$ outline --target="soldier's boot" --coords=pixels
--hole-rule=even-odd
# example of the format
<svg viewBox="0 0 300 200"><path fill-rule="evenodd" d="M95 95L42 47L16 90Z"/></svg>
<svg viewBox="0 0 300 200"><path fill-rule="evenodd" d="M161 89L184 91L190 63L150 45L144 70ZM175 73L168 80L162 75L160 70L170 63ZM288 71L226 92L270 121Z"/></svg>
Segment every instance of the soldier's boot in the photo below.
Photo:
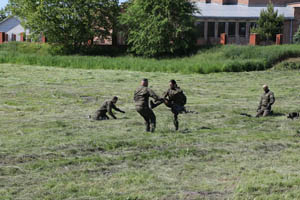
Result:
<svg viewBox="0 0 300 200"><path fill-rule="evenodd" d="M264 111L262 116L264 117L269 116L271 115L271 111L267 110Z"/></svg>
<svg viewBox="0 0 300 200"><path fill-rule="evenodd" d="M179 128L179 122L176 120L172 121L174 122L175 130L177 131Z"/></svg>
<svg viewBox="0 0 300 200"><path fill-rule="evenodd" d="M151 132L153 133L155 131L156 125L155 123L151 123L151 124L150 128L151 126L150 131Z"/></svg>
<svg viewBox="0 0 300 200"><path fill-rule="evenodd" d="M255 117L258 118L261 116L262 116L263 112L262 110L257 110L257 113Z"/></svg>
<svg viewBox="0 0 300 200"><path fill-rule="evenodd" d="M158 106L162 104L163 102L164 101L159 101L156 103L154 103L151 99L150 101L150 105L151 109L153 109Z"/></svg>
<svg viewBox="0 0 300 200"><path fill-rule="evenodd" d="M150 132L150 124L149 123L145 123L146 127L146 132Z"/></svg>

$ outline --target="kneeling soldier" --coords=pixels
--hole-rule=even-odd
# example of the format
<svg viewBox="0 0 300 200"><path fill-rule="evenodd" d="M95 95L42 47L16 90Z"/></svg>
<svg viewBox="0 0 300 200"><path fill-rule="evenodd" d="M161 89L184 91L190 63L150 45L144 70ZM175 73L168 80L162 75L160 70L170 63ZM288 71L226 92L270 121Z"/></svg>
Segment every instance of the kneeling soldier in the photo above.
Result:
<svg viewBox="0 0 300 200"><path fill-rule="evenodd" d="M267 85L263 85L263 88L264 92L261 97L261 98L257 111L256 117L258 117L263 116L263 117L267 116L271 114L271 108L275 101L274 93L271 91L269 89Z"/></svg>
<svg viewBox="0 0 300 200"><path fill-rule="evenodd" d="M115 119L117 119L115 115L113 114L112 109L113 109L119 112L124 113L126 113L125 112L116 107L115 103L116 104L118 100L118 97L116 96L114 96L112 100L108 100L103 103L99 110L96 111L94 118L94 120L108 120L109 118L106 113L108 112L111 117Z"/></svg>

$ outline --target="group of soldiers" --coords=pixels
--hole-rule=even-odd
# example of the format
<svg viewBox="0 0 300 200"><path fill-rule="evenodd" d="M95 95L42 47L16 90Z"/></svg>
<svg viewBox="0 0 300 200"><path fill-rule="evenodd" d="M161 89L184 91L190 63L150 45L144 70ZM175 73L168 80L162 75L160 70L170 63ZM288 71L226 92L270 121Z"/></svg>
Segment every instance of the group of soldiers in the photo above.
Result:
<svg viewBox="0 0 300 200"><path fill-rule="evenodd" d="M175 130L179 129L178 115L181 113L187 112L184 106L186 103L186 97L182 90L177 85L176 80L171 80L169 83L170 87L161 97L156 94L153 90L148 87L148 79L142 79L140 86L135 90L134 95L134 99L136 110L143 118L145 122L146 130L148 132L154 132L156 127L156 117L153 111L153 109L163 103L170 108L174 118L173 123L174 121ZM124 114L125 112L115 106L119 98L115 96L110 100L105 101L102 105L99 110L97 110L94 116L94 120L105 120L109 119L108 113L112 118L116 119L116 117L112 111L113 109ZM154 99L154 103L151 99L149 107L149 99L150 97Z"/></svg>
<svg viewBox="0 0 300 200"><path fill-rule="evenodd" d="M175 131L179 129L178 115L182 113L187 113L185 106L187 99L183 91L177 84L175 80L170 80L169 87L167 91L163 93L162 97L158 96L153 90L148 87L148 79L142 79L139 87L135 90L134 95L134 99L136 111L142 116L145 122L146 132L154 132L156 127L156 117L153 111L154 108L164 103L168 108L170 108L173 115L173 122L175 127ZM261 97L257 111L256 117L265 116L272 114L272 106L275 101L274 92L270 91L268 85L263 85L263 89L264 91ZM113 114L112 109L122 113L126 113L120 109L115 106L119 98L115 96L110 100L105 101L102 105L99 110L96 111L94 118L96 120L108 120L110 116L107 116L107 112L112 118L116 119L116 116ZM150 97L154 99L149 102Z"/></svg>
<svg viewBox="0 0 300 200"><path fill-rule="evenodd" d="M184 105L186 104L186 97L182 90L177 86L176 80L172 80L169 82L170 88L164 93L162 97L157 96L154 91L148 88L148 79L143 79L141 82L141 86L136 89L134 93L134 99L137 112L144 118L146 126L146 132L154 132L156 125L156 117L152 109L153 109L163 103L168 107L171 108L171 112L173 113L174 118L173 123L174 121L175 130L178 130L179 127L178 116L181 113L186 112ZM149 97L153 98L156 102L150 101L150 108L149 105Z"/></svg>

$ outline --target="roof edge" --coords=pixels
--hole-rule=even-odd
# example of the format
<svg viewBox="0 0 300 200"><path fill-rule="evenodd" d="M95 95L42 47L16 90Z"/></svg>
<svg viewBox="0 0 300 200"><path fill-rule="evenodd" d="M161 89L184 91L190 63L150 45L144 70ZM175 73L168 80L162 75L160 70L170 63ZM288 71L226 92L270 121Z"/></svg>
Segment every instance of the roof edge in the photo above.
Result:
<svg viewBox="0 0 300 200"><path fill-rule="evenodd" d="M13 16L9 16L4 19L5 20L0 21L0 25L1 24L8 20L12 18L14 18L20 22L21 22L17 17Z"/></svg>

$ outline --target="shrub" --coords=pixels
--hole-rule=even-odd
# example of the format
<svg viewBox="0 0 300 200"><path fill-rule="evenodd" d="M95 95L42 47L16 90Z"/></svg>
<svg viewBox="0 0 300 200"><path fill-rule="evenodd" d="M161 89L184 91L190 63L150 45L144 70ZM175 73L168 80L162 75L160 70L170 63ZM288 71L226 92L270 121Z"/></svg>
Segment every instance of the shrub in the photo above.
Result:
<svg viewBox="0 0 300 200"><path fill-rule="evenodd" d="M293 39L294 43L299 44L300 44L300 26L295 34L294 33Z"/></svg>

